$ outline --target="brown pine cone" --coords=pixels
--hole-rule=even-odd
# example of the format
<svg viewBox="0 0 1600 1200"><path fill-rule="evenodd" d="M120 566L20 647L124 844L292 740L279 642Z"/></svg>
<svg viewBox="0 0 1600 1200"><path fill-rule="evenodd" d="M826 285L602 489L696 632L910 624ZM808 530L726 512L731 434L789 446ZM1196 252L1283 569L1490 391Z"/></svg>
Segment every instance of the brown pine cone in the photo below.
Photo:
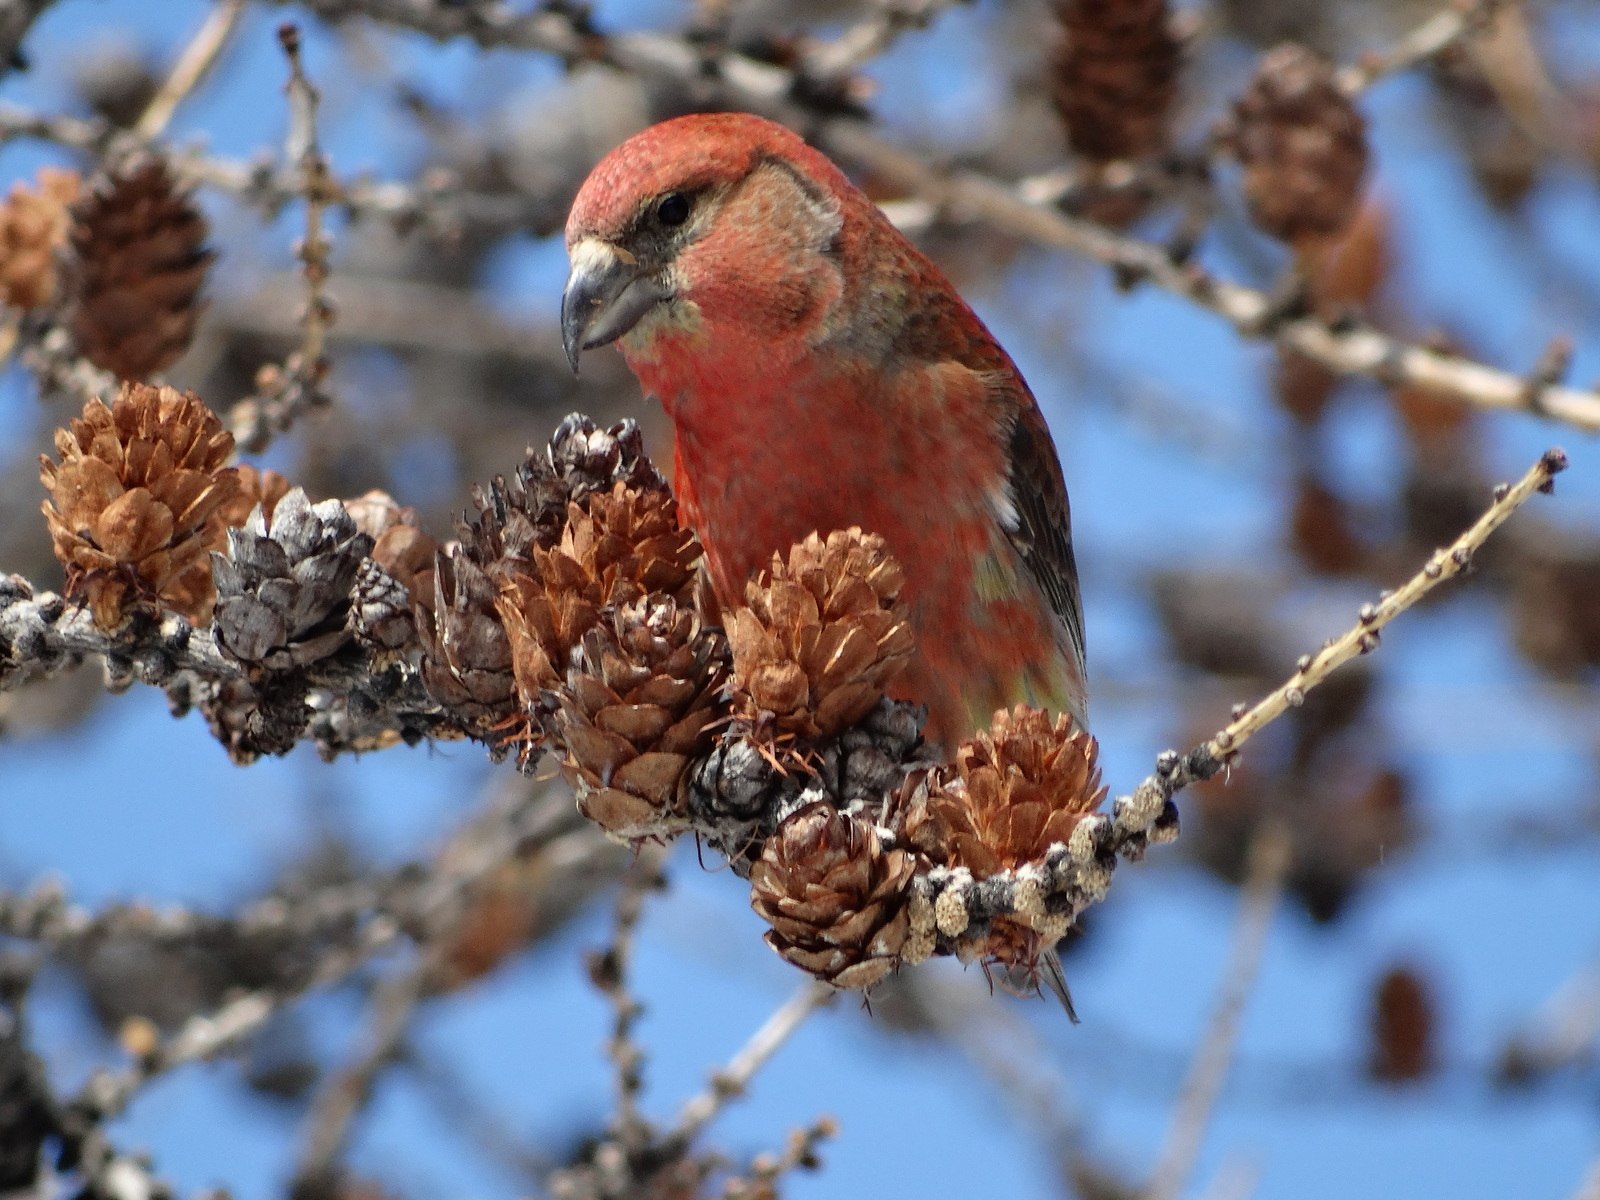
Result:
<svg viewBox="0 0 1600 1200"><path fill-rule="evenodd" d="M969 868L977 879L1043 859L1051 844L1067 842L1077 821L1098 808L1106 793L1100 782L1097 742L1063 713L1053 723L1044 711L1019 705L1014 710L997 712L990 729L961 744L952 766L933 773L904 818L908 842L936 862Z"/></svg>
<svg viewBox="0 0 1600 1200"><path fill-rule="evenodd" d="M48 304L55 295L57 282L56 253L66 245L70 207L79 196L80 178L77 172L44 167L38 174L37 191L20 182L14 184L5 203L0 206L0 302L26 310Z"/></svg>
<svg viewBox="0 0 1600 1200"><path fill-rule="evenodd" d="M249 464L240 464L237 468L239 488L232 499L220 511L223 523L230 528L242 528L258 505L262 507L266 519L270 522L275 505L289 490L291 486L287 478L277 471L257 468Z"/></svg>
<svg viewBox="0 0 1600 1200"><path fill-rule="evenodd" d="M560 541L572 502L585 502L594 492L608 492L621 482L640 492L670 493L667 483L644 455L642 433L631 419L602 430L587 418L575 413L562 421L543 450L530 450L510 480L497 475L487 487L474 487L473 496L478 513L461 526L462 543L472 545L474 557L482 564L506 558L526 558L534 546L549 550Z"/></svg>
<svg viewBox="0 0 1600 1200"><path fill-rule="evenodd" d="M637 488L619 480L608 491L591 493L584 502L570 502L559 542L548 548L533 544L526 557L507 556L499 564L498 610L511 640L518 689L528 709L542 708L544 693L563 683L571 650L608 605L620 605L649 594L665 596L686 607L691 606L700 547L692 532L680 528L675 499L663 488Z"/></svg>
<svg viewBox="0 0 1600 1200"><path fill-rule="evenodd" d="M1344 228L1358 213L1369 157L1364 118L1338 84L1332 66L1310 50L1295 44L1284 44L1264 55L1249 86L1234 104L1231 124L1221 131L1223 141L1239 159L1244 171L1243 190L1253 221L1267 233L1296 246L1330 237Z"/></svg>
<svg viewBox="0 0 1600 1200"><path fill-rule="evenodd" d="M899 599L905 576L880 537L854 528L828 534L826 540L814 533L791 549L787 562L775 555L769 581L753 580L746 586L747 607L735 609L727 626L734 667L734 713L758 729L772 727L781 735L815 738L835 734L855 724L872 709L909 660L913 641L905 604Z"/></svg>
<svg viewBox="0 0 1600 1200"><path fill-rule="evenodd" d="M664 480L644 456L639 427L629 420L603 430L577 414L562 421L545 450L530 453L511 481L500 478L473 493L479 513L460 525L461 542L426 570L416 561L428 544L424 537L384 530L372 553L385 571L364 570L355 599L358 637L383 647L403 644L405 634L394 607L403 581L416 599L413 615L423 646L423 680L433 698L467 717L477 737L494 733L502 743L532 730L517 730L513 719L543 705L543 692L563 683L569 650L597 619L602 606L630 600L653 590L683 598L699 551L691 535L677 529L676 509Z"/></svg>
<svg viewBox="0 0 1600 1200"><path fill-rule="evenodd" d="M70 327L83 354L96 365L123 378L142 379L174 363L188 347L202 310L198 298L213 253L203 246L208 232L205 218L159 157L143 156L96 180L91 192L73 208Z"/></svg>
<svg viewBox="0 0 1600 1200"><path fill-rule="evenodd" d="M1062 33L1052 56L1052 99L1065 124L1070 145L1080 155L1097 162L1139 158L1157 153L1165 147L1182 59L1181 46L1172 33L1166 0L1058 0L1055 9Z"/></svg>
<svg viewBox="0 0 1600 1200"><path fill-rule="evenodd" d="M535 477L542 489L553 486L542 481L552 480L560 499L547 505L559 516L568 501L584 499L591 491L607 490L619 480L638 490L668 490L666 480L644 454L642 430L629 418L602 430L582 414L573 414L564 419L552 435L544 455L536 460Z"/></svg>
<svg viewBox="0 0 1600 1200"><path fill-rule="evenodd" d="M496 587L488 571L460 544L438 550L432 571L420 578L414 618L422 648L421 675L428 694L455 717L465 731L477 737L491 739L495 727L515 715L517 706L511 647L496 608Z"/></svg>
<svg viewBox="0 0 1600 1200"><path fill-rule="evenodd" d="M67 595L88 601L97 624L109 630L119 625L130 608L143 604L164 605L201 624L209 620L215 596L209 554L226 543L221 513L239 489L236 470L222 466L233 452L233 438L195 394L126 382L110 408L95 399L84 405L83 416L55 434L59 464L41 455L41 480L50 494L43 506L56 555L66 569Z"/></svg>
<svg viewBox="0 0 1600 1200"><path fill-rule="evenodd" d="M901 849L885 851L871 825L818 801L788 816L763 846L760 860L751 868L752 908L773 926L764 939L781 957L837 988L867 988L880 980L896 966L909 932L908 897L914 870L913 858Z"/></svg>
<svg viewBox="0 0 1600 1200"><path fill-rule="evenodd" d="M680 782L691 761L712 746L710 725L720 713L716 698L724 679L725 657L719 636L702 628L697 613L668 597L653 595L618 607L584 636L572 659L554 720L555 736L566 752L563 769L577 792L579 809L617 840L632 840L673 831L671 818L681 812Z"/></svg>
<svg viewBox="0 0 1600 1200"><path fill-rule="evenodd" d="M936 863L968 869L976 880L1043 861L1051 845L1067 843L1078 821L1098 808L1107 792L1099 783L1096 742L1063 714L1052 723L1044 711L1021 706L997 712L989 730L960 745L953 766L935 770L905 798L898 817L909 845ZM996 918L956 947L959 957L979 956L1021 971L1029 984L1059 976L1059 964L1054 958L1054 942L1067 931L1066 918L1047 914L1035 893L1032 912L1019 906L1017 917Z"/></svg>
<svg viewBox="0 0 1600 1200"><path fill-rule="evenodd" d="M1433 1073L1437 1065L1437 1004L1432 990L1418 970L1406 965L1396 965L1388 970L1377 983L1372 998L1369 1053L1367 1071L1371 1078L1386 1083L1405 1083L1423 1080Z"/></svg>

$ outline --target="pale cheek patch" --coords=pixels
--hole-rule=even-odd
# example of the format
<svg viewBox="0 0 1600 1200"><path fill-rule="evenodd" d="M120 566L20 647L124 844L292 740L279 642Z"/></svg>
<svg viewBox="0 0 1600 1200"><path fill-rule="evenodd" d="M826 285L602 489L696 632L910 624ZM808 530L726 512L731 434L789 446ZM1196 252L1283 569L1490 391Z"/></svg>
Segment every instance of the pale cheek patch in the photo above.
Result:
<svg viewBox="0 0 1600 1200"><path fill-rule="evenodd" d="M597 238L587 237L581 239L569 248L569 259L574 273L600 274L619 260L632 265L635 261L634 256L620 247Z"/></svg>
<svg viewBox="0 0 1600 1200"><path fill-rule="evenodd" d="M698 305L680 295L674 299L657 305L618 341L629 357L639 361L653 361L662 347L662 339L673 341L675 349L704 336L704 322Z"/></svg>

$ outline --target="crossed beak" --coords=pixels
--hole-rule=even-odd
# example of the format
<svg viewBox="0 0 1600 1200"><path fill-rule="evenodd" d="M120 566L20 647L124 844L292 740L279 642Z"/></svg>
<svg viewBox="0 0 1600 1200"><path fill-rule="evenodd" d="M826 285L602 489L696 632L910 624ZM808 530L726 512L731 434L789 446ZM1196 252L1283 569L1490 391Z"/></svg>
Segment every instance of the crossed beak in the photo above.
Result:
<svg viewBox="0 0 1600 1200"><path fill-rule="evenodd" d="M646 270L629 251L598 238L582 238L570 247L571 270L562 296L561 317L563 345L568 360L576 374L582 351L605 345L628 333L654 306L672 295L657 273Z"/></svg>

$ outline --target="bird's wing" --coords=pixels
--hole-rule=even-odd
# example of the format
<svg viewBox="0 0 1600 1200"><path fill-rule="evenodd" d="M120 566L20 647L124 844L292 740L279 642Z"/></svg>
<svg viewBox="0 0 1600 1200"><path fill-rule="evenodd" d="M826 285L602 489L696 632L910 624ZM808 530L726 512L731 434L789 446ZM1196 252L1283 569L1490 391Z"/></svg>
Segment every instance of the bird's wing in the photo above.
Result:
<svg viewBox="0 0 1600 1200"><path fill-rule="evenodd" d="M1015 518L1005 527L1030 572L1067 630L1080 679L1085 667L1085 638L1080 593L1070 528L1070 505L1062 471L1044 419L1019 378L1014 376L997 384L1008 391L1023 387L1024 395L1007 397L1007 406L1013 415L1008 441L1009 490Z"/></svg>
<svg viewBox="0 0 1600 1200"><path fill-rule="evenodd" d="M896 355L903 361L930 363L948 404L959 408L962 395L987 412L990 429L998 426L1006 472L1005 495L995 498L995 510L1009 542L1029 576L1043 594L1062 632L1069 661L1058 693L1081 725L1086 719L1085 635L1078 579L1071 536L1068 494L1049 430L1033 396L1014 363L937 267L884 223L879 248L896 268L886 274L890 280L913 279L912 287L882 285L878 290L895 301L891 340Z"/></svg>

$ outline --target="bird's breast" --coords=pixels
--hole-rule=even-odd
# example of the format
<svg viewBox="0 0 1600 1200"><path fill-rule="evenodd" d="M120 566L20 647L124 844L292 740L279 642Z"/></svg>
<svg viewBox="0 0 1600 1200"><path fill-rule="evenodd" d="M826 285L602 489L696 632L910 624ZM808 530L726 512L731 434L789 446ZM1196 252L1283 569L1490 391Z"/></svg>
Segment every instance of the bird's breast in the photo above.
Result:
<svg viewBox="0 0 1600 1200"><path fill-rule="evenodd" d="M738 391L656 388L674 422L677 485L686 520L701 536L716 591L725 603L743 603L745 583L807 534L857 526L882 535L903 566L919 649L907 681L906 694L933 707L935 732L970 732L972 712L986 713L1012 696L1015 649L976 643L956 630L983 639L1025 635L1046 654L1051 632L1036 620L1038 605L994 516L993 493L1006 470L990 414L953 411L933 378L913 397L887 386L881 372L810 372L789 378L747 377Z"/></svg>

